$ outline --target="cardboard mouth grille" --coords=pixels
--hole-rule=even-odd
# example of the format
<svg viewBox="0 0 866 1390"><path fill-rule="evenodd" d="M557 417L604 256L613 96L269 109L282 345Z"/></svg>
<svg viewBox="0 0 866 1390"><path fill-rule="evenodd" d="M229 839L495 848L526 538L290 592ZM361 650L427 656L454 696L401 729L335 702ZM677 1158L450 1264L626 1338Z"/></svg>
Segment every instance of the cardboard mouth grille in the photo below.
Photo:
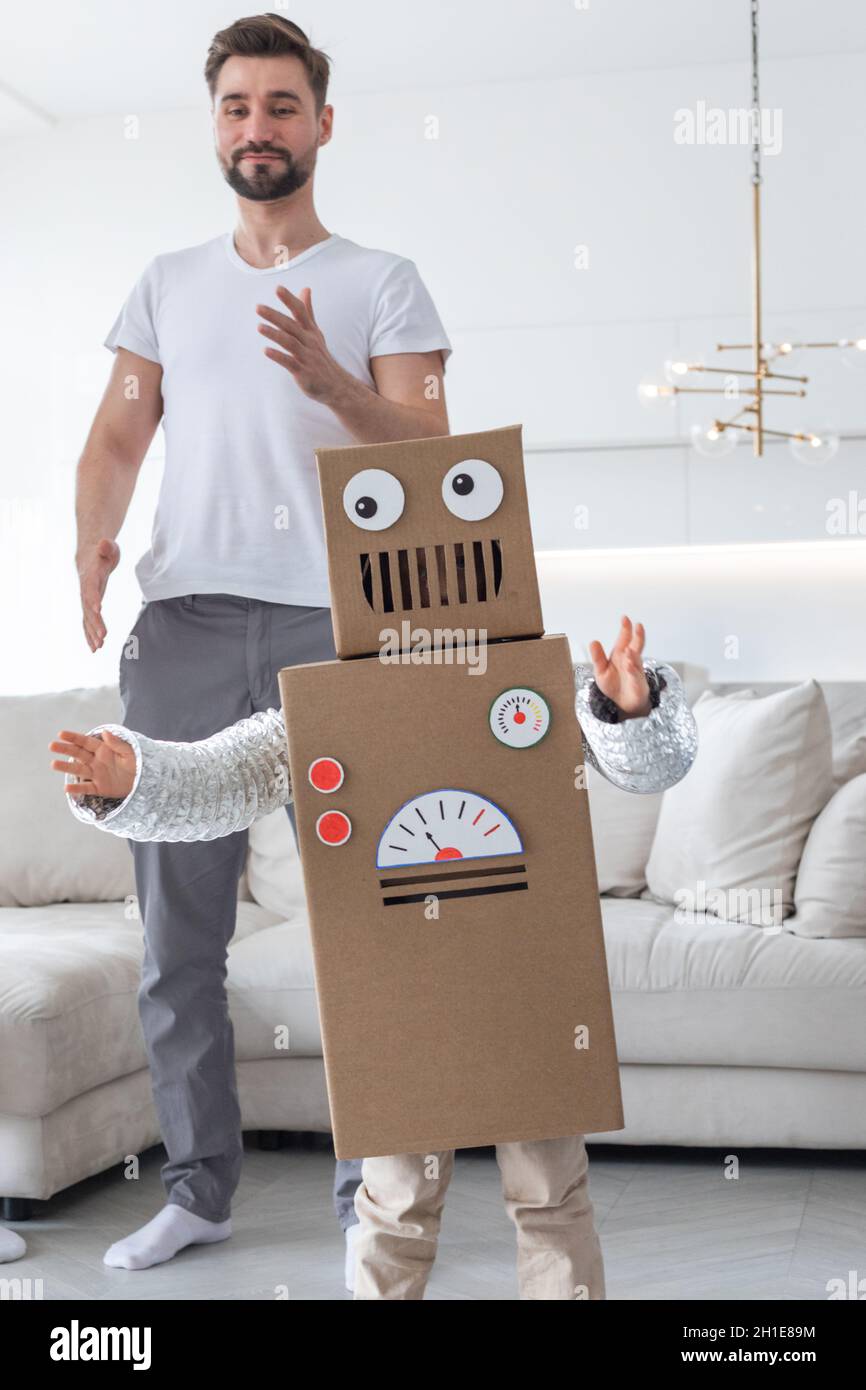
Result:
<svg viewBox="0 0 866 1390"><path fill-rule="evenodd" d="M499 597L502 579L502 547L499 538L360 553L361 581L368 605L376 614L489 602Z"/></svg>
<svg viewBox="0 0 866 1390"><path fill-rule="evenodd" d="M522 864L486 869L479 869L471 865L451 871L416 873L410 876L380 877L379 884L383 892L383 906L423 903L432 895L439 899L462 898L529 890L526 866ZM461 886L460 880L474 881L471 886ZM483 884L476 883L478 879L488 880ZM400 892L396 889L409 890Z"/></svg>

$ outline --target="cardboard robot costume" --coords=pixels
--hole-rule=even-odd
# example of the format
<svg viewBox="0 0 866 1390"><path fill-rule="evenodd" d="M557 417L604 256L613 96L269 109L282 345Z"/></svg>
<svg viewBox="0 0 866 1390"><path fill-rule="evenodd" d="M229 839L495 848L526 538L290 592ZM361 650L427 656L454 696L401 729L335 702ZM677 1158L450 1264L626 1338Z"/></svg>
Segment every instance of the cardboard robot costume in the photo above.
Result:
<svg viewBox="0 0 866 1390"><path fill-rule="evenodd" d="M662 791L686 775L697 752L697 730L677 673L665 663L644 660L655 706L647 716L617 723L594 683L592 665L572 662L566 636L544 636L525 487L521 427L317 451L338 661L283 668L279 674L283 710L262 712L196 744L152 740L117 725L103 725L131 742L136 756L136 783L126 800L69 799L77 817L132 839L199 840L239 831L293 797L308 905L336 1156L414 1153L622 1129L624 1124L589 809L582 764L588 760L615 785L634 792Z"/></svg>

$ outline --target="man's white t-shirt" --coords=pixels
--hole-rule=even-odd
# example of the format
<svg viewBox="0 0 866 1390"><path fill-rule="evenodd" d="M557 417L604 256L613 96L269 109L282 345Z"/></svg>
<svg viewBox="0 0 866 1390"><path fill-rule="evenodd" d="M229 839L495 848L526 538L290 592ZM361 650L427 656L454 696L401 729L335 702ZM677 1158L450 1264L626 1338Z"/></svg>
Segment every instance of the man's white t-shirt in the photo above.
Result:
<svg viewBox="0 0 866 1390"><path fill-rule="evenodd" d="M257 303L289 313L274 290L283 283L297 296L309 285L313 311L332 357L354 376L375 390L369 359L379 355L442 349L443 364L453 350L433 302L412 259L364 246L335 233L276 267L254 268L239 257L231 230L195 247L155 256L140 275L103 343L113 351L120 346L163 365L165 463L150 547L135 568L146 601L197 593L226 593L293 605L330 606L330 597L315 448L357 444L329 407L308 398L287 369L265 356L264 347L281 348L258 330Z"/></svg>

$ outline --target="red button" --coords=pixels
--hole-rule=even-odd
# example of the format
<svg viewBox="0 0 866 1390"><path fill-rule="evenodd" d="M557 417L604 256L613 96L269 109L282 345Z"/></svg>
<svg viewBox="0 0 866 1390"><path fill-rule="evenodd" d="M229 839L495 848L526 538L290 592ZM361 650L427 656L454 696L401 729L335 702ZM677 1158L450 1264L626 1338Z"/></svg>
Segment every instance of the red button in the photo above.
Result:
<svg viewBox="0 0 866 1390"><path fill-rule="evenodd" d="M323 793L330 793L342 786L344 779L344 769L339 761L331 757L321 757L314 760L310 765L308 771L308 778L312 786L317 790Z"/></svg>
<svg viewBox="0 0 866 1390"><path fill-rule="evenodd" d="M352 830L351 823L347 815L340 811L329 811L320 815L316 822L316 833L321 842L325 844L338 846L343 844L349 839Z"/></svg>

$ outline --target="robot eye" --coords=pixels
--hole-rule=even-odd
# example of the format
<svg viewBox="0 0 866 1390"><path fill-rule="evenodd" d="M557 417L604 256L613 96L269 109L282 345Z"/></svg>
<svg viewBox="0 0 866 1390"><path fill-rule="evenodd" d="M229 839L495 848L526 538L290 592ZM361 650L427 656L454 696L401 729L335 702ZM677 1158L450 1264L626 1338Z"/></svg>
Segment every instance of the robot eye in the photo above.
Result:
<svg viewBox="0 0 866 1390"><path fill-rule="evenodd" d="M480 459L465 459L454 465L445 475L442 486L442 495L446 506L453 515L467 521L479 521L489 516L499 507L504 491L502 479L496 468L488 462Z"/></svg>
<svg viewBox="0 0 866 1390"><path fill-rule="evenodd" d="M353 476L346 485L343 492L343 505L347 516L359 528L367 530L383 530L394 524L403 513L405 498L403 487L395 476L383 469L365 469Z"/></svg>

